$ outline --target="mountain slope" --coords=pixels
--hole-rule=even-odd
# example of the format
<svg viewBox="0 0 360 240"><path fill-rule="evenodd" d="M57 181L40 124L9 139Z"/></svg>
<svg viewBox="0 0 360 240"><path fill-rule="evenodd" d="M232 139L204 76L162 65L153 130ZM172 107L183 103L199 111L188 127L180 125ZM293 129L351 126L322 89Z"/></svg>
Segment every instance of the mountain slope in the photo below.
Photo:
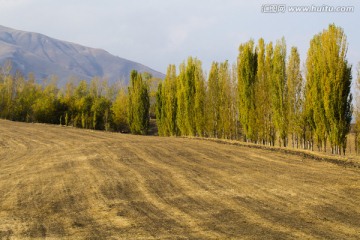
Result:
<svg viewBox="0 0 360 240"><path fill-rule="evenodd" d="M32 71L38 79L42 79L51 75L55 75L59 77L59 84L62 85L70 77L75 77L88 80L96 76L107 79L112 83L119 80L123 80L128 81L131 70L135 69L140 72L149 72L155 77L164 78L163 74L141 64L115 56L103 50L91 48L68 42L57 40L41 34L16 30L0 26L0 65L3 65L7 60L11 60L14 69L19 70L26 75Z"/></svg>

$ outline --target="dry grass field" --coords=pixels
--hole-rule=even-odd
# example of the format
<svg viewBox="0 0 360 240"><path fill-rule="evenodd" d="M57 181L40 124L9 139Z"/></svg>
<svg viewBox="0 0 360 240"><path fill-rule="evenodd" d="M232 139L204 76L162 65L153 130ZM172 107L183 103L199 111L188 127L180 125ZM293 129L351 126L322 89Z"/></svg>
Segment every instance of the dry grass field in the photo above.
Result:
<svg viewBox="0 0 360 240"><path fill-rule="evenodd" d="M0 120L0 239L360 239L360 169L278 152L193 139L149 137L90 131L49 125L18 123Z"/></svg>

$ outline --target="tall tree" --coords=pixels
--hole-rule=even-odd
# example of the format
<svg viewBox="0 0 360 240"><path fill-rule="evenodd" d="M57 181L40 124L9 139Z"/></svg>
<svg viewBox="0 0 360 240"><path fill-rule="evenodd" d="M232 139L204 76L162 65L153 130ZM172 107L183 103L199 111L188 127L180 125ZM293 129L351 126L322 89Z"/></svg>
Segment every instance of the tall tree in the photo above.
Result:
<svg viewBox="0 0 360 240"><path fill-rule="evenodd" d="M291 50L290 56L287 63L286 73L287 77L288 97L288 112L289 126L289 130L292 136L292 146L299 148L299 143L300 137L302 130L302 114L303 96L302 92L303 86L303 80L300 69L300 57L298 51L296 47L292 47Z"/></svg>
<svg viewBox="0 0 360 240"><path fill-rule="evenodd" d="M203 74L202 65L201 61L196 59L194 61L195 73L194 71L195 86L194 117L196 132L196 136L200 136L201 137L204 135L205 131L205 121L206 123L205 116L205 79Z"/></svg>
<svg viewBox="0 0 360 240"><path fill-rule="evenodd" d="M224 61L226 62L220 63L219 70L219 91L218 108L219 120L217 132L218 132L218 137L229 139L231 139L233 134L232 133L234 126L233 118L232 113L233 109L232 108L234 99L233 97L231 77L228 61Z"/></svg>
<svg viewBox="0 0 360 240"><path fill-rule="evenodd" d="M156 103L157 93L159 85L162 81L163 80L159 78L155 78L149 73L143 73L143 78L147 83L149 87L149 91L150 107L150 116L151 118L155 118L156 114Z"/></svg>
<svg viewBox="0 0 360 240"><path fill-rule="evenodd" d="M320 34L314 36L310 43L310 47L308 51L306 66L307 71L306 74L306 104L305 104L307 116L307 120L309 125L311 129L310 133L314 132L315 138L317 142L318 148L320 151L323 147L326 151L326 145L329 129L329 119L327 119L325 114L324 97L324 88L322 80L323 71L325 71L324 67L325 69L322 53L323 55L323 48ZM312 139L309 141L313 141Z"/></svg>
<svg viewBox="0 0 360 240"><path fill-rule="evenodd" d="M288 95L286 77L286 46L284 38L280 41L277 41L274 51L273 61L272 82L271 80L272 85L271 89L272 95L272 107L274 119L275 126L279 135L279 144L281 147L281 141L283 146L287 147L288 127L288 104L288 100L287 102Z"/></svg>
<svg viewBox="0 0 360 240"><path fill-rule="evenodd" d="M340 154L341 152L345 153L346 147L346 136L349 131L352 112L352 104L351 106L352 97L350 90L352 76L351 73L351 67L348 63L346 58L347 50L347 40L342 28L336 26L332 23L328 28L321 33L315 36L311 41L307 61L307 90L313 95L310 99L306 99L307 103L312 102L312 116L319 147L326 150L326 144L328 136L330 141L332 152Z"/></svg>
<svg viewBox="0 0 360 240"><path fill-rule="evenodd" d="M357 66L357 74L356 87L355 104L356 104L354 108L355 124L354 128L355 136L355 146L356 154L359 154L360 148L360 61Z"/></svg>
<svg viewBox="0 0 360 240"><path fill-rule="evenodd" d="M276 132L274 120L273 107L271 99L272 97L272 75L274 66L273 62L274 52L273 44L271 41L270 43L266 45L266 50L265 48L266 53L265 58L265 74L264 79L265 77L264 84L266 90L267 88L267 91L265 91L265 98L264 105L265 113L264 111L265 117L265 129L266 141L269 145L274 146L276 137Z"/></svg>
<svg viewBox="0 0 360 240"><path fill-rule="evenodd" d="M158 88L158 90L156 94L156 112L155 110L157 126L159 136L166 136L168 135L166 129L165 121L166 121L165 111L164 107L165 103L165 96L167 93L163 91L163 83L159 83Z"/></svg>
<svg viewBox="0 0 360 240"><path fill-rule="evenodd" d="M232 129L231 134L232 134L231 138L234 139L239 139L240 135L240 131L239 110L238 105L239 107L238 101L239 103L239 97L237 85L238 83L238 76L237 63L233 63L230 71L231 77L231 96L230 94L231 102L231 109Z"/></svg>
<svg viewBox="0 0 360 240"><path fill-rule="evenodd" d="M177 84L176 69L175 65L169 65L168 67L166 76L163 83L159 85L157 95L157 112L156 116L159 130L159 135L168 136L173 136L177 135L178 131L176 120L177 114Z"/></svg>
<svg viewBox="0 0 360 240"><path fill-rule="evenodd" d="M148 133L149 127L149 117L150 119L149 112L150 105L149 94L149 88L147 83L143 80L142 75L137 72L134 69L131 73L130 85L128 91L129 96L128 103L128 121L129 127L131 132L135 134L140 134L144 135Z"/></svg>
<svg viewBox="0 0 360 240"><path fill-rule="evenodd" d="M268 143L268 129L267 125L269 113L271 110L269 103L270 102L269 93L269 86L268 82L267 73L265 61L266 51L266 46L264 41L262 38L258 40L257 51L258 55L257 60L257 66L256 79L255 90L256 112L256 123L258 131L258 139L259 143L264 144ZM269 71L272 72L271 68Z"/></svg>
<svg viewBox="0 0 360 240"><path fill-rule="evenodd" d="M74 95L75 103L75 112L76 110L74 121L74 127L90 128L92 125L93 117L91 113L91 108L93 103L93 99L90 95L89 92L89 88L87 83L86 80L82 80L76 88L75 91Z"/></svg>
<svg viewBox="0 0 360 240"><path fill-rule="evenodd" d="M348 46L346 36L342 28L330 25L327 31L324 32L322 38L326 50L325 54L326 70L328 71L323 78L325 90L324 99L324 104L326 117L330 120L330 141L333 151L345 154L347 139L347 135L350 130L350 125L352 113L352 96L350 92L351 82L352 78L351 67L346 59L347 49Z"/></svg>
<svg viewBox="0 0 360 240"><path fill-rule="evenodd" d="M219 120L220 116L219 111L220 113L220 106L219 102L220 96L219 70L219 65L217 62L213 62L210 71L208 79L206 99L206 116L207 114L206 121L207 121L206 126L208 136L217 138L218 137Z"/></svg>
<svg viewBox="0 0 360 240"><path fill-rule="evenodd" d="M177 97L178 101L177 122L178 127L181 134L187 136L202 136L204 132L205 128L204 110L205 90L205 86L204 79L202 71L201 62L195 58L189 57L187 63L183 63L180 67L180 71L177 83Z"/></svg>
<svg viewBox="0 0 360 240"><path fill-rule="evenodd" d="M179 130L179 134L183 136L185 136L189 135L189 133L188 128L186 123L187 121L187 117L188 111L186 103L186 90L187 86L186 81L186 67L185 63L181 63L179 69L179 74L177 78L177 95L176 93L177 99L177 108L176 123Z"/></svg>
<svg viewBox="0 0 360 240"><path fill-rule="evenodd" d="M244 139L246 141L256 141L257 137L255 115L255 88L257 65L257 55L256 51L254 47L254 42L255 41L251 40L244 44L240 45L239 49L238 64L237 71L238 69L238 86L239 106L239 110L240 120L242 127Z"/></svg>

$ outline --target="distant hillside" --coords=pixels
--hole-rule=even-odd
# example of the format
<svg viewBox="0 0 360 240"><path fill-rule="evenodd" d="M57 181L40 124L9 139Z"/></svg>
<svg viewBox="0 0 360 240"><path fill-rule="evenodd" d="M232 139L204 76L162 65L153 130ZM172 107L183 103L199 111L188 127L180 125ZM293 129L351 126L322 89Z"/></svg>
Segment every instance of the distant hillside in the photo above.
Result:
<svg viewBox="0 0 360 240"><path fill-rule="evenodd" d="M140 72L150 72L154 77L163 78L163 74L141 64L115 56L101 49L95 49L64 41L57 40L41 34L16 30L0 26L0 65L2 65L8 60L12 61L14 69L19 70L26 75L32 71L38 79L42 79L51 75L57 75L59 78L59 85L64 84L69 77L74 77L89 80L95 76L108 79L110 83L120 80L128 81L131 70L135 69Z"/></svg>

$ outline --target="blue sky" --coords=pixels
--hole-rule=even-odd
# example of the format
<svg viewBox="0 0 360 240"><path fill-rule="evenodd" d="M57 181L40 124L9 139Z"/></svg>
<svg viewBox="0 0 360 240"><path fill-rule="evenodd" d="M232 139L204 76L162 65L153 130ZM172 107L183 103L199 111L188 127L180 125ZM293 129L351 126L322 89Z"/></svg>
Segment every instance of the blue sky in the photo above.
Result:
<svg viewBox="0 0 360 240"><path fill-rule="evenodd" d="M360 33L358 25L360 18L360 1L356 0L332 1L320 0L304 1L292 0L288 1L276 0L259 1L223 0L136 0L132 1L118 0L64 0L60 1L46 0L0 0L0 25L16 29L42 33L55 38L81 44L87 46L104 49L115 55L142 63L157 70L165 73L169 63L178 65L189 56L198 57L203 63L204 70L208 71L212 61L221 61L228 60L232 63L236 61L238 46L252 38L256 41L262 36L266 42L275 41L284 35L289 51L292 46L298 46L304 63L307 49L311 38L332 23L344 28L349 43L348 56L349 62L355 66L360 60ZM287 11L283 13L261 13L262 5L271 3L301 6L320 6L324 5L333 6L354 6L355 10L351 13L291 13Z"/></svg>

